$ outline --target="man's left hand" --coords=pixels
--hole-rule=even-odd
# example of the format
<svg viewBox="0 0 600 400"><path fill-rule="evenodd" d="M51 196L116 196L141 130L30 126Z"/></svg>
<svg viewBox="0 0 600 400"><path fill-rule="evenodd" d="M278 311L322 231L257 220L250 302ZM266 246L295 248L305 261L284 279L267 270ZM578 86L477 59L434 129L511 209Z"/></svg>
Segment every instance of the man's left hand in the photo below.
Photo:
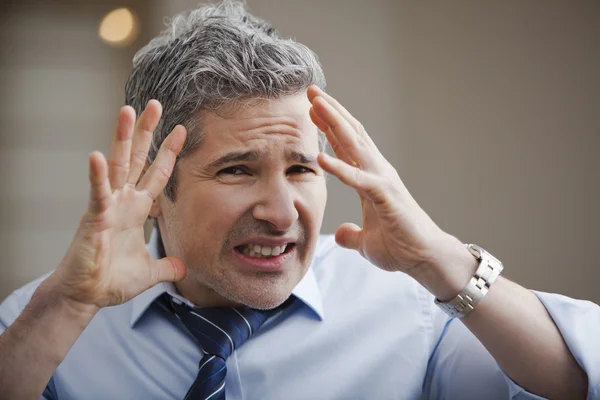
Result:
<svg viewBox="0 0 600 400"><path fill-rule="evenodd" d="M340 103L316 86L311 86L306 93L312 105L310 112L311 119L325 135L337 158L321 153L317 159L322 168L356 190L360 198L362 213L362 228L352 223L344 223L336 230L335 237L338 244L344 247L356 250L373 264L386 271L402 271L413 277L439 297L448 297L459 292L474 272L475 260L457 239L441 230L411 196L396 170L382 155L360 122L353 117Z"/></svg>

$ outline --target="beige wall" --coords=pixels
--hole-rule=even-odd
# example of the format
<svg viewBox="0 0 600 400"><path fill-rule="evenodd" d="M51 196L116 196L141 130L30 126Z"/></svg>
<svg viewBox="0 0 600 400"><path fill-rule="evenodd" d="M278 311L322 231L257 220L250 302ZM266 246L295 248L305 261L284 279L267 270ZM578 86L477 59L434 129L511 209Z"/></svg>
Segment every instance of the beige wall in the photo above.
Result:
<svg viewBox="0 0 600 400"><path fill-rule="evenodd" d="M108 0L101 2L71 0L51 1L41 0L0 5L0 189L0 291L0 300L21 285L55 268L61 260L70 242L86 204L88 195L87 156L94 148L107 152L117 112L123 101L123 86L130 68L134 48L112 49L97 39L97 26L103 15L117 6L127 2ZM138 7L140 15L145 18L144 7Z"/></svg>
<svg viewBox="0 0 600 400"><path fill-rule="evenodd" d="M284 34L293 36L318 52L327 74L329 91L360 119L383 152L398 169L409 190L440 226L465 241L482 244L504 261L507 276L533 289L552 291L600 302L598 285L600 264L594 251L600 242L598 202L600 198L600 59L600 4L596 1L421 1L247 0L252 11L270 21ZM2 35L0 74L0 153L1 206L0 223L0 297L56 265L69 242L86 199L86 154L95 147L106 151L116 110L122 101L122 86L133 50L110 50L95 39L93 22L101 13L90 5L87 23L61 19L33 8L9 25L10 36ZM359 203L351 191L332 178L324 232L333 232L342 221L360 222ZM195 6L197 0L143 2L146 38L158 30L163 16Z"/></svg>

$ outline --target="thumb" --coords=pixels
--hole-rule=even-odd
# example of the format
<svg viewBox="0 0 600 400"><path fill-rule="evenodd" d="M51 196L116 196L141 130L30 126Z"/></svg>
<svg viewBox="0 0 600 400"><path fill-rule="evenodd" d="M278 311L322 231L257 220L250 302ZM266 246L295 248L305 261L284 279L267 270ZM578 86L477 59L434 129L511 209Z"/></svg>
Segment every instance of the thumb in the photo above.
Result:
<svg viewBox="0 0 600 400"><path fill-rule="evenodd" d="M185 278L187 274L186 268L182 260L176 257L165 257L158 260L153 260L154 264L152 267L155 272L155 280L154 284L161 282L174 282L179 281Z"/></svg>
<svg viewBox="0 0 600 400"><path fill-rule="evenodd" d="M335 239L338 244L342 247L359 251L362 255L361 248L363 231L360 227L353 223L345 223L338 227L335 233Z"/></svg>

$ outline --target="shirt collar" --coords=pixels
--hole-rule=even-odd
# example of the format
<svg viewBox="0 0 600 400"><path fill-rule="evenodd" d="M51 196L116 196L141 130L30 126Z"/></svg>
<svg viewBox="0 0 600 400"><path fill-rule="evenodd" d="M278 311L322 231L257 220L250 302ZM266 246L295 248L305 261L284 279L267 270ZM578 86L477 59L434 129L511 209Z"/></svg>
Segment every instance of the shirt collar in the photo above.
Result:
<svg viewBox="0 0 600 400"><path fill-rule="evenodd" d="M320 292L313 269L315 261L319 259L318 255L320 246L317 246L316 256L313 259L313 263L310 267L305 275L292 291L292 293L314 312L320 321L324 319L324 313L322 300ZM144 314L153 302L162 294L166 292L190 306L195 306L190 302L181 296L172 282L162 282L145 291L132 299L131 327L133 328L137 322ZM147 247L149 253L153 258L158 258L158 248L160 239L156 226L152 232Z"/></svg>

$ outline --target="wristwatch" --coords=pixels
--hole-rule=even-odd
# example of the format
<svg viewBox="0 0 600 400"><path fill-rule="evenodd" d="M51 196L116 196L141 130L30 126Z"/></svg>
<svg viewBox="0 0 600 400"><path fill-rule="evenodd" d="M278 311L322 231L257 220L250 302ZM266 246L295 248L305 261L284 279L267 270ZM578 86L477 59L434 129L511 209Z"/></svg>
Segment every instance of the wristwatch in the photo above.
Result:
<svg viewBox="0 0 600 400"><path fill-rule="evenodd" d="M502 263L488 252L479 246L472 244L466 244L467 249L480 263L478 269L465 288L453 299L447 302L441 302L437 297L434 301L439 307L451 317L461 318L469 314L480 300L486 295L490 287L496 280L504 268Z"/></svg>

